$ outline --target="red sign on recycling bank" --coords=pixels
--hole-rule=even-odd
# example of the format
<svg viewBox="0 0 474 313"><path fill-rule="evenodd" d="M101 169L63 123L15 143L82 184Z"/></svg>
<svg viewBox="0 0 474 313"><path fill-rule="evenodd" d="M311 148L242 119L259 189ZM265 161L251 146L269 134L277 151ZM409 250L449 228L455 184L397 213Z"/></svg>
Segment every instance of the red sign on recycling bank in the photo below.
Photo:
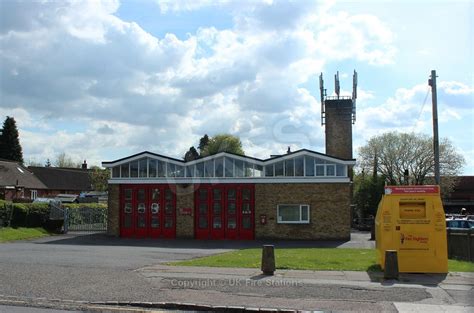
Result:
<svg viewBox="0 0 474 313"><path fill-rule="evenodd" d="M385 189L385 193L386 195L395 194L438 194L439 192L439 186L435 185L414 185L410 186L386 186Z"/></svg>

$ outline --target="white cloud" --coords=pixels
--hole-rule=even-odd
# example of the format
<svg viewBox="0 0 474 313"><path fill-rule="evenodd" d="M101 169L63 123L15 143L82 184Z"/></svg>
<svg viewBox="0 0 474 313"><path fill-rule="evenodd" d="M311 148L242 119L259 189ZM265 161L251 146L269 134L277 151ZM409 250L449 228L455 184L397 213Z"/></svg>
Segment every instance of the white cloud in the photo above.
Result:
<svg viewBox="0 0 474 313"><path fill-rule="evenodd" d="M391 131L424 133L432 135L432 113L431 90L426 83L416 85L410 88L398 88L394 95L378 105L366 105L358 108L357 119L354 130L355 136L355 151L372 137L378 135L382 132L387 132ZM474 110L472 106L472 99L474 92L471 88L460 82L452 82L439 81L438 86L438 118L440 133L440 137L448 137L453 142L455 147L472 147L472 136L474 136ZM462 152L468 162L465 168L472 172L473 167L469 157L472 153L472 149ZM458 136L451 136L450 133L459 134Z"/></svg>
<svg viewBox="0 0 474 313"><path fill-rule="evenodd" d="M473 94L474 96L474 86L469 87L465 84L458 82L453 81L445 82L444 81L439 84L440 88L444 90L446 94L457 95L466 95Z"/></svg>
<svg viewBox="0 0 474 313"><path fill-rule="evenodd" d="M370 64L379 65L390 64L394 62L394 58L396 53L396 49L393 45L393 35L391 31L381 20L374 16L366 14L352 15L352 16L345 12L340 12L335 15L324 15L320 17L320 22L318 26L317 42L321 54L337 60L355 58L362 61L366 61Z"/></svg>
<svg viewBox="0 0 474 313"><path fill-rule="evenodd" d="M19 121L25 154L38 159L51 158L63 151L98 163L106 155L121 157L126 153L148 150L179 157L205 133L211 134L229 132L241 136L248 154L265 157L272 153L282 153L291 144L292 149L313 147L322 151L324 136L319 119L319 105L307 87L301 87L322 71L328 62L352 58L372 64L386 64L393 60L395 51L392 32L378 18L367 15L352 15L330 11L331 3L266 1L260 2L219 2L216 6L229 8L234 17L234 27L227 29L204 27L182 39L171 33L159 38L145 31L138 23L125 21L116 16L118 1L35 2L30 6L7 1L12 17L0 23L1 113L14 115ZM209 1L157 1L162 13L196 10L216 3ZM395 112L396 102L403 100L403 95L398 95L385 114ZM360 101L373 98L372 92L359 91ZM69 122L82 125L78 130L64 127ZM2 19L7 15L2 8ZM454 84L450 89L459 90Z"/></svg>
<svg viewBox="0 0 474 313"><path fill-rule="evenodd" d="M409 132L429 132L432 126L431 103L431 89L425 84L420 84L409 88L400 88L396 90L395 95L379 105L375 105L369 106L365 105L359 108L357 115L356 132L363 134L364 139L368 139L372 136L377 134L382 127L385 131L395 130ZM464 118L468 119L472 113L472 107L468 108L471 112L464 113L466 109L465 104L472 103L472 99L474 92L471 88L459 82L446 82L442 81L438 83L438 114L440 123L446 123L453 120L460 120ZM371 96L367 97L364 92L358 94L362 94L365 99L369 100Z"/></svg>
<svg viewBox="0 0 474 313"><path fill-rule="evenodd" d="M156 0L161 12L164 14L170 11L174 12L185 11L192 11L197 10L204 7L211 6L220 6L228 4L231 1L223 0L198 0L200 1L192 0Z"/></svg>

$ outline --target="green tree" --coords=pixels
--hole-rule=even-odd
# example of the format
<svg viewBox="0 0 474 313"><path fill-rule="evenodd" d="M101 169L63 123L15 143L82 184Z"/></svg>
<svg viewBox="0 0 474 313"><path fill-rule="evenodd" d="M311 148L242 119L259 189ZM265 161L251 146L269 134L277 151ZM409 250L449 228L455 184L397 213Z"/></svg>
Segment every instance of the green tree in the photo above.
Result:
<svg viewBox="0 0 474 313"><path fill-rule="evenodd" d="M210 140L208 135L206 133L204 136L200 138L199 144L198 148L201 156L202 156L203 152L206 148L209 143Z"/></svg>
<svg viewBox="0 0 474 313"><path fill-rule="evenodd" d="M367 173L373 173L375 167L375 171L385 177L388 184L394 185L411 184L419 185L429 183L429 178L434 176L434 156L431 137L423 134L407 133L389 132L371 138L366 145L359 149L359 167ZM448 138L443 138L440 142L440 170L442 177L440 185L443 194L449 193L453 185L452 181L460 172L465 162L463 156L457 152L455 148ZM405 177L405 170L408 170L408 177Z"/></svg>
<svg viewBox="0 0 474 313"><path fill-rule="evenodd" d="M216 154L220 152L228 152L241 155L246 155L242 147L242 143L238 137L228 134L218 134L210 139L207 145L201 153L201 156L205 156L212 155Z"/></svg>
<svg viewBox="0 0 474 313"><path fill-rule="evenodd" d="M110 177L110 173L109 169L103 169L97 166L92 166L89 172L90 177L92 185L92 188L96 191L107 191L108 185L108 180Z"/></svg>
<svg viewBox="0 0 474 313"><path fill-rule="evenodd" d="M354 196L353 201L356 206L357 214L359 218L366 218L370 216L370 215L375 216L376 214L377 208L382 196L384 191L385 179L378 175L373 175L367 176L364 172L360 174L354 176Z"/></svg>
<svg viewBox="0 0 474 313"><path fill-rule="evenodd" d="M2 133L0 137L0 158L19 162L19 163L23 164L23 157L22 148L20 144L19 135L16 123L13 117L7 116L3 124Z"/></svg>
<svg viewBox="0 0 474 313"><path fill-rule="evenodd" d="M185 154L184 157L184 159L186 162L198 159L200 157L198 152L197 151L193 145Z"/></svg>

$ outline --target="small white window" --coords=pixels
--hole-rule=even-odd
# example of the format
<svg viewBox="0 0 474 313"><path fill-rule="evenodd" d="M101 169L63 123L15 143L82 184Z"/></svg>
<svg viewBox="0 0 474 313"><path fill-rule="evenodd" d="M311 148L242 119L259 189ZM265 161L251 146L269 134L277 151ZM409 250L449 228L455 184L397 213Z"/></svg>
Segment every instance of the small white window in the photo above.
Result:
<svg viewBox="0 0 474 313"><path fill-rule="evenodd" d="M307 224L310 222L310 206L305 204L281 204L283 205L278 205L277 209L278 223Z"/></svg>
<svg viewBox="0 0 474 313"><path fill-rule="evenodd" d="M37 198L37 190L31 190L31 195L30 199L34 200L35 199Z"/></svg>
<svg viewBox="0 0 474 313"><path fill-rule="evenodd" d="M326 167L326 176L336 176L336 169L335 164L327 164Z"/></svg>

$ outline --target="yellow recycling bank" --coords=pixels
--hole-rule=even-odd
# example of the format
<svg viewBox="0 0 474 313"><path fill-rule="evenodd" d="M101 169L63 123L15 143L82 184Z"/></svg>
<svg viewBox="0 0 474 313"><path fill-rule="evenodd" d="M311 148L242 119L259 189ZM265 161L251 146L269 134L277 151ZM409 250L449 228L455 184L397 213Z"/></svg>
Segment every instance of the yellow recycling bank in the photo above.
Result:
<svg viewBox="0 0 474 313"><path fill-rule="evenodd" d="M386 186L384 195L379 204L375 221L376 243L379 264L384 269L386 250L397 250L399 272L436 273L448 273L447 241L445 215L441 200L439 186Z"/></svg>

